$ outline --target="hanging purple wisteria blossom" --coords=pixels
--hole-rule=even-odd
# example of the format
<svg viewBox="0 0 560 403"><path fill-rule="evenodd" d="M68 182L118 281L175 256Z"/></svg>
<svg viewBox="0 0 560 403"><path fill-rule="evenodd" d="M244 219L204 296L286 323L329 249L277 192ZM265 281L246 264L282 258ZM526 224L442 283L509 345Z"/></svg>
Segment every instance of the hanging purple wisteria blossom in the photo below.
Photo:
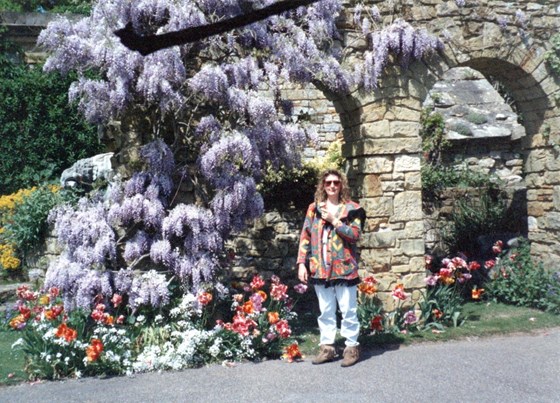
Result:
<svg viewBox="0 0 560 403"><path fill-rule="evenodd" d="M423 29L416 29L407 22L401 19L397 19L390 25L378 31L372 32L369 36L372 50L368 50L364 56L365 62L361 80L364 84L365 90L371 90L377 87L378 81L382 74L383 70L389 61L389 56L392 54L403 68L408 68L411 62L422 59L426 55L438 50L443 49L443 43Z"/></svg>
<svg viewBox="0 0 560 403"><path fill-rule="evenodd" d="M51 219L65 253L48 269L47 282L65 290L68 307L88 307L94 299L109 298L112 293L126 294L132 309L142 305L161 306L168 302L167 285L170 278L178 279L186 292L194 292L215 282L224 265L224 243L233 231L242 230L250 220L262 214L265 207L256 186L268 168L298 167L303 147L315 138L313 128L293 121L290 102L282 98L280 88L285 82L314 83L333 93L347 93L356 88L374 89L392 54L404 68L441 47L441 43L427 33L400 19L383 28L380 10L375 6L356 5L354 19L356 30L367 37L371 47L365 54L364 63L348 69L342 64L342 36L336 23L343 6L342 0L322 0L227 33L210 37L195 43L163 49L144 57L124 47L114 32L128 25L139 35L160 34L217 22L243 14L247 7L266 7L277 0L181 0L107 0L94 2L90 16L77 20L62 17L51 23L40 35L39 42L50 54L44 66L46 71L76 72L78 76L68 93L89 121L99 124L130 117L145 118L151 126L142 128L141 137L153 140L141 148L139 156L144 166L124 181L111 183L105 195L81 200L76 207L64 206L52 212ZM175 198L184 179L196 185L196 204L180 204Z"/></svg>

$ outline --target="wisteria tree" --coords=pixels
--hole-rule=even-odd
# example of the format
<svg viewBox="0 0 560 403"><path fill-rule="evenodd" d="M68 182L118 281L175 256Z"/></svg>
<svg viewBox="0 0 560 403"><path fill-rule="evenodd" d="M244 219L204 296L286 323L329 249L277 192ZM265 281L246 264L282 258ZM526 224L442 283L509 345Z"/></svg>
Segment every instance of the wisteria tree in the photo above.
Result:
<svg viewBox="0 0 560 403"><path fill-rule="evenodd" d="M60 287L67 299L67 307L89 307L94 299L109 299L115 293L127 295L130 307L143 305L162 306L169 298L167 285L171 278L178 279L186 291L193 292L216 285L216 277L224 266L224 242L232 232L243 229L247 221L262 214L263 203L256 187L266 168L295 167L300 163L300 149L313 138L313 129L300 124L292 114L290 102L281 98L280 88L285 82L314 83L333 93L344 93L358 86L373 91L385 65L392 59L404 67L441 46L441 42L401 19L383 26L378 7L355 6L355 26L369 41L363 65L344 67L342 37L336 23L342 8L341 0L323 0L226 33L143 56L124 47L113 33L129 24L140 35L159 34L217 22L242 14L249 9L270 6L276 0L139 0L105 0L95 2L90 16L74 22L64 18L50 24L40 37L40 42L51 54L45 65L46 70L77 71L79 78L70 88L70 95L89 121L102 125L111 121L133 117L150 124L142 126L143 138L151 140L140 151L143 167L123 183L113 183L106 194L83 200L76 207L64 206L51 214L57 234L66 252L48 270L46 284ZM184 181L195 183L196 201L190 204L178 203L175 198L179 184Z"/></svg>

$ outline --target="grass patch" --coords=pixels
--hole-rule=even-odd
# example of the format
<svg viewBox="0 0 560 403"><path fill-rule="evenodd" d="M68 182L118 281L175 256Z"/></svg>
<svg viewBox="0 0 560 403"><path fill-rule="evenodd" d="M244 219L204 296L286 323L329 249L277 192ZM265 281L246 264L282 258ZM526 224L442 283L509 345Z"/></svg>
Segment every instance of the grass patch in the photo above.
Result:
<svg viewBox="0 0 560 403"><path fill-rule="evenodd" d="M411 332L407 334L380 334L360 337L360 342L364 348L381 347L389 348L395 345L408 345L413 343L457 340L472 337L486 337L494 335L502 335L518 333L528 333L533 331L556 327L560 327L560 316L534 309L489 302L469 303L464 305L463 316L467 318L461 326L454 328L447 328L441 333L434 333L430 330ZM316 354L319 339L319 333L317 327L316 316L312 316L312 312L300 314L295 329L301 352L307 356ZM342 344L342 339L336 342Z"/></svg>
<svg viewBox="0 0 560 403"><path fill-rule="evenodd" d="M13 343L17 341L21 334L10 331L0 331L0 362L2 363L0 366L0 386L4 386L19 383L27 379L27 376L23 370L25 363L24 353L20 350L13 350L11 347Z"/></svg>

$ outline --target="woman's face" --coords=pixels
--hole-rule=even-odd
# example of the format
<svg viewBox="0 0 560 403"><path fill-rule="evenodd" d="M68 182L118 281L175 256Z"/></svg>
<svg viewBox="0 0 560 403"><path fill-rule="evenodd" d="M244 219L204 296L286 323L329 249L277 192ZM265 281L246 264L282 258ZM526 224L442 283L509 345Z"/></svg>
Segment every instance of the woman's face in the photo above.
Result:
<svg viewBox="0 0 560 403"><path fill-rule="evenodd" d="M327 197L338 197L340 192L341 185L341 181L339 177L336 175L330 174L325 178L323 183L324 189L327 195Z"/></svg>

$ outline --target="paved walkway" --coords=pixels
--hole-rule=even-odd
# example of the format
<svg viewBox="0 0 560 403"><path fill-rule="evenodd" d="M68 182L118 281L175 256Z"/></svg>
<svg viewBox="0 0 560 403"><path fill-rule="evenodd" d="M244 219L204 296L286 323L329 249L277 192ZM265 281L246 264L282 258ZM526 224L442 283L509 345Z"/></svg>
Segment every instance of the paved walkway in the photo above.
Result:
<svg viewBox="0 0 560 403"><path fill-rule="evenodd" d="M314 367L308 358L304 362L291 364L280 361L269 361L257 364L245 363L229 368L218 365L176 372L154 373L104 379L87 379L19 385L0 389L0 402L250 402L478 402L560 402L560 327L531 334L465 340L441 343L423 343L391 350L379 349L368 351L357 365L342 369L337 362Z"/></svg>

